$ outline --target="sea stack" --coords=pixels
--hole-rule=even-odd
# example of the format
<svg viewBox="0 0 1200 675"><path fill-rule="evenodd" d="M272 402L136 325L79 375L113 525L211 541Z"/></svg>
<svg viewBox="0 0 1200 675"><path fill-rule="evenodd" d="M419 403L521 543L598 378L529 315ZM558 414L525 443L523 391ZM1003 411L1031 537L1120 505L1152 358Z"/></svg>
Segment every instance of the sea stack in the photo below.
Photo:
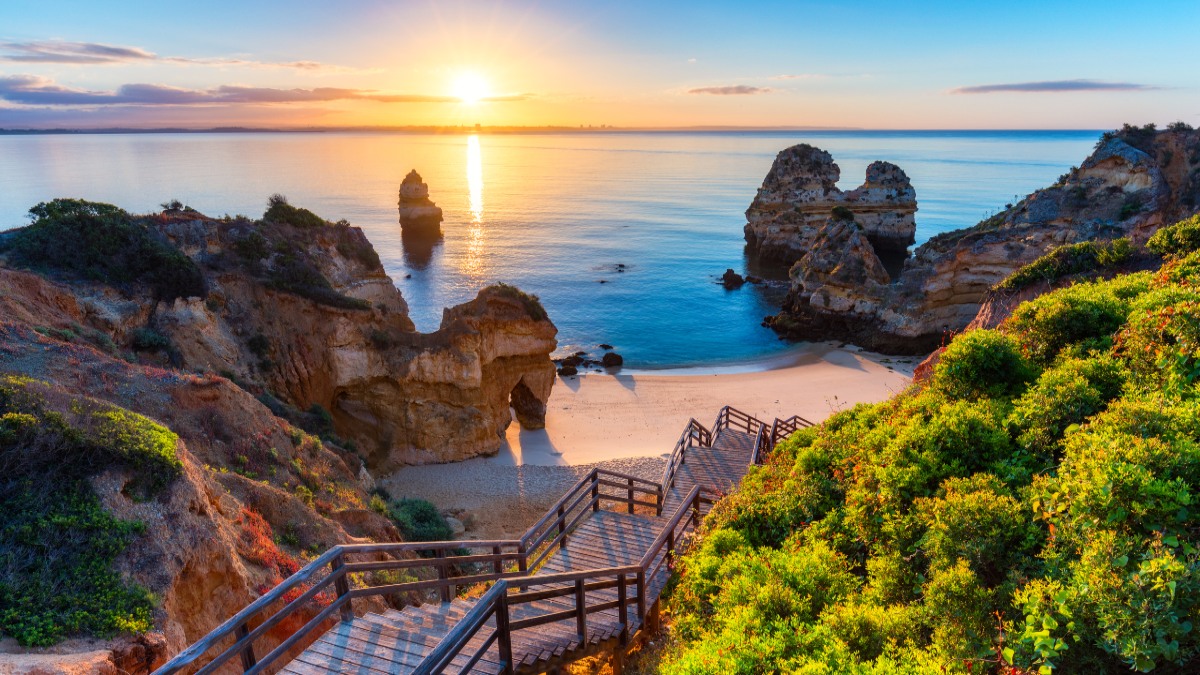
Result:
<svg viewBox="0 0 1200 675"><path fill-rule="evenodd" d="M441 238L442 234L440 224L443 219L442 210L430 200L428 187L416 170L411 170L403 181L400 188L398 206L400 223L403 236L432 240Z"/></svg>
<svg viewBox="0 0 1200 675"><path fill-rule="evenodd" d="M820 230L835 211L843 218L852 217L886 265L897 273L915 239L915 214L917 207L915 192L905 172L896 165L881 161L874 162L866 169L866 181L858 188L844 192L835 185L840 178L840 168L828 152L807 144L800 144L781 151L746 214L745 238L758 257L790 265L811 251Z"/></svg>

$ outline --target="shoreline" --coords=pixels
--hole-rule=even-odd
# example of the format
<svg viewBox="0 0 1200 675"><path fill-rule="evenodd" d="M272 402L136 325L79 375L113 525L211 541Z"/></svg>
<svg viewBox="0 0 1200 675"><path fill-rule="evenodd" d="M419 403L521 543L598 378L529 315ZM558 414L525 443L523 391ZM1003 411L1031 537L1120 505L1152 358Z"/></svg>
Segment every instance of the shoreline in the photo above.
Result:
<svg viewBox="0 0 1200 675"><path fill-rule="evenodd" d="M731 405L767 421L796 414L818 423L837 411L859 403L881 401L909 386L913 370L924 357L890 357L831 342L805 344L783 354L736 364L673 369L666 371L623 370L558 378L548 403L546 429L522 430L515 422L507 430L504 444L496 455L451 463L405 467L376 479L394 497L424 498L467 526L462 539L518 536L593 465L657 480L686 422L693 416L707 427L723 405Z"/></svg>

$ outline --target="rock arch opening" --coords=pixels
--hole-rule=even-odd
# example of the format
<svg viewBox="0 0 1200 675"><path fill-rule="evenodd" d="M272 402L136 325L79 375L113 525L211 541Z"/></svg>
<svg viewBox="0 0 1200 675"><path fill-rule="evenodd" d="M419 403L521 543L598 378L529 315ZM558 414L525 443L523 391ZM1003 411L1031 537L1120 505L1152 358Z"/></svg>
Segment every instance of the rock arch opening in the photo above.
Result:
<svg viewBox="0 0 1200 675"><path fill-rule="evenodd" d="M544 429L547 408L546 403L538 398L522 378L510 392L510 405L521 428L526 429Z"/></svg>

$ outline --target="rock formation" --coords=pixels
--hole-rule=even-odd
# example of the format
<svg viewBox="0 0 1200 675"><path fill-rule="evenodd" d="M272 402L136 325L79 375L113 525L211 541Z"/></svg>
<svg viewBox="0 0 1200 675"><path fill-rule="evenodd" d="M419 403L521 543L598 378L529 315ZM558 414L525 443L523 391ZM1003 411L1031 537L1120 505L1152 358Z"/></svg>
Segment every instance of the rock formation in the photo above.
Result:
<svg viewBox="0 0 1200 675"><path fill-rule="evenodd" d="M776 241L771 254L794 264L790 270L791 288L781 312L767 322L781 333L798 339L841 339L886 353L922 353L935 348L947 332L962 330L974 319L987 292L1009 274L1057 246L1080 241L1128 236L1138 245L1160 227L1193 213L1200 204L1200 132L1180 128L1154 133L1144 129L1128 128L1103 137L1092 156L1053 186L1040 190L974 227L938 235L916 249L897 275L889 272L877 243L878 211L860 215L851 211L856 228L844 218L789 215L775 194L812 195L811 202L817 201L830 175L820 151L790 149L781 154L748 213L747 233L763 232L758 241ZM763 200L775 205L776 218L765 227ZM889 222L903 221L903 215L885 219ZM794 232L783 238L787 226Z"/></svg>
<svg viewBox="0 0 1200 675"><path fill-rule="evenodd" d="M840 177L840 169L829 153L805 143L780 151L746 214L745 237L752 251L761 258L792 264L810 250L817 232L835 209L849 211L882 259L888 263L902 261L915 237L914 213L917 209L915 192L903 170L891 163L878 161L868 167L863 185L845 193L835 186Z"/></svg>
<svg viewBox="0 0 1200 675"><path fill-rule="evenodd" d="M131 345L139 330L149 329L165 337L170 346L160 358L189 370L225 374L302 412L318 406L330 413L335 433L355 444L373 472L405 464L455 461L498 451L513 406L523 427L540 429L555 370L548 356L556 348L556 330L536 299L506 285L483 290L472 302L446 310L440 330L429 334L416 333L405 302L360 229L341 223L308 228L264 221L216 220L192 213L150 217L144 221L200 266L208 286L207 298L183 298L157 303L146 293L75 281L68 283L0 267L1 286L28 289L25 293L3 296L0 312L48 326L47 304L64 302L74 308L64 326L75 324L105 334L118 346Z"/></svg>
<svg viewBox="0 0 1200 675"><path fill-rule="evenodd" d="M440 225L443 219L442 210L429 199L429 189L415 169L407 174L402 182L399 192L398 208L400 225L404 236L420 240L436 240L442 236Z"/></svg>

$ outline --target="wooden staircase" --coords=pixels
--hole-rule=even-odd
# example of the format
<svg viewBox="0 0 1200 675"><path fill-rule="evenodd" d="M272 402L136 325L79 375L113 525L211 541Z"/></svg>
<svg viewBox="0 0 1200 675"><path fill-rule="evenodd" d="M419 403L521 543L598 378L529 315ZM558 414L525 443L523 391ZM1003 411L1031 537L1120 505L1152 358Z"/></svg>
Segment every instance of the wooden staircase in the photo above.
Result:
<svg viewBox="0 0 1200 675"><path fill-rule="evenodd" d="M284 672L292 675L434 673L540 673L595 653L621 648L656 616L657 601L671 573L673 560L716 500L736 486L751 464L761 462L777 441L810 422L798 417L766 423L726 406L710 429L691 419L680 437L659 483L597 468L587 474L518 540L433 542L336 546L154 672L169 675L179 672ZM430 601L377 613L354 614L353 600L371 596L410 597L415 593L434 593ZM290 617L293 623L302 615L310 619L260 658L253 643ZM394 569L425 578L377 586L366 585L360 573ZM458 597L460 589L491 584L479 597Z"/></svg>

